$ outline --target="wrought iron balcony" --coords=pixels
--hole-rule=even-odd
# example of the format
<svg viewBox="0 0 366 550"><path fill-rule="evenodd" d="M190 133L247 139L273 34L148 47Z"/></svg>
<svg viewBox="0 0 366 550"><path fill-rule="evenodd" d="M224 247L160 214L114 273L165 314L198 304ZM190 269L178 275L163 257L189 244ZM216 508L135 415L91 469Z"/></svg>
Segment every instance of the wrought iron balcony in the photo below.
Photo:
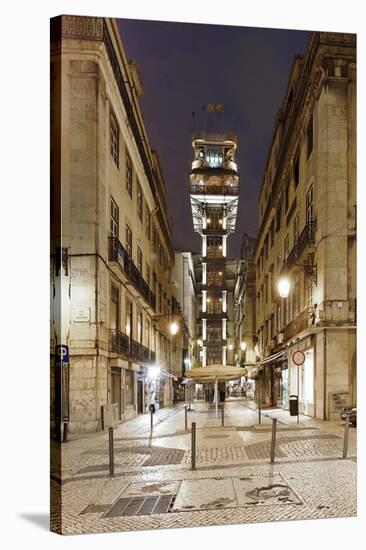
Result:
<svg viewBox="0 0 366 550"><path fill-rule="evenodd" d="M121 356L131 360L132 359L146 364L155 362L156 356L155 352L149 349L145 346L118 330L112 330L110 340L110 351L116 353Z"/></svg>
<svg viewBox="0 0 366 550"><path fill-rule="evenodd" d="M303 331L308 328L311 320L311 315L313 311L313 308L307 307L296 317L283 329L284 339L285 342L296 336Z"/></svg>
<svg viewBox="0 0 366 550"><path fill-rule="evenodd" d="M314 222L308 222L299 236L292 249L287 257L285 261L285 266L290 265L294 263L299 259L306 248L311 245L315 245L315 226Z"/></svg>
<svg viewBox="0 0 366 550"><path fill-rule="evenodd" d="M117 262L133 286L141 295L147 304L154 310L156 306L156 300L155 296L149 288L148 284L146 282L128 254L118 239L114 237L109 237L109 260Z"/></svg>

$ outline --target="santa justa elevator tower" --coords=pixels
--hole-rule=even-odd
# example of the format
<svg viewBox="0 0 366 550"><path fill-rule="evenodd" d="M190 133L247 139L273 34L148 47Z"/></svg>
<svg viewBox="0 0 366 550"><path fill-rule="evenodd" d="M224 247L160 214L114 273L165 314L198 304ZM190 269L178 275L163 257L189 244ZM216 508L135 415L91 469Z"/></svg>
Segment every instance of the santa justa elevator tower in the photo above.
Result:
<svg viewBox="0 0 366 550"><path fill-rule="evenodd" d="M237 137L233 134L214 134L203 132L195 132L192 137L192 145L194 152L194 158L190 175L189 189L194 229L202 237L202 279L200 287L201 301L199 324L201 328L201 338L202 342L201 361L203 367L212 364L227 365L227 298L226 275L227 237L235 230L238 203L239 187L239 178L237 165L235 161L235 154L237 146Z"/></svg>

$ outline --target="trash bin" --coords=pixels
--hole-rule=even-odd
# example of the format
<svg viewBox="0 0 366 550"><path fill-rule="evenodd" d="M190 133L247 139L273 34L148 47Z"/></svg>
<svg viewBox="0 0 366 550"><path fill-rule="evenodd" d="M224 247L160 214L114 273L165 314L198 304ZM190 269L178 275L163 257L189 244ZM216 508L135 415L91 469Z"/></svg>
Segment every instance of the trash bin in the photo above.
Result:
<svg viewBox="0 0 366 550"><path fill-rule="evenodd" d="M297 416L298 414L298 396L296 395L290 395L289 398L289 402L290 416Z"/></svg>

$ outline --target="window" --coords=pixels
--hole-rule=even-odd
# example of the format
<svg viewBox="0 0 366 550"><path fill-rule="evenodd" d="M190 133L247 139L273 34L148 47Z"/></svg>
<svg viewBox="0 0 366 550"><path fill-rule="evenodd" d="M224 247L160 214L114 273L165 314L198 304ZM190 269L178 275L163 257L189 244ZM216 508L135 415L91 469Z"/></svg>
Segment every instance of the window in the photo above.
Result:
<svg viewBox="0 0 366 550"><path fill-rule="evenodd" d="M294 246L297 242L299 237L299 214L297 214L294 219L293 226L293 238Z"/></svg>
<svg viewBox="0 0 366 550"><path fill-rule="evenodd" d="M132 258L132 232L129 226L126 223L126 250L128 255Z"/></svg>
<svg viewBox="0 0 366 550"><path fill-rule="evenodd" d="M132 178L133 174L132 163L129 155L126 149L126 189L130 197L132 198Z"/></svg>
<svg viewBox="0 0 366 550"><path fill-rule="evenodd" d="M111 111L110 118L110 145L111 155L117 167L119 167L119 129L117 121L113 113Z"/></svg>
<svg viewBox="0 0 366 550"><path fill-rule="evenodd" d="M295 185L296 188L299 182L300 170L300 153L298 148L294 161L293 166L293 174Z"/></svg>
<svg viewBox="0 0 366 550"><path fill-rule="evenodd" d="M133 332L133 322L132 324L133 316L133 305L132 301L128 298L126 296L125 315L125 332L128 337L132 338Z"/></svg>
<svg viewBox="0 0 366 550"><path fill-rule="evenodd" d="M137 248L137 267L140 273L142 273L142 267L143 263L142 256L142 252L139 246Z"/></svg>
<svg viewBox="0 0 366 550"><path fill-rule="evenodd" d="M137 341L140 343L142 343L142 328L143 318L141 310L138 309L137 312Z"/></svg>
<svg viewBox="0 0 366 550"><path fill-rule="evenodd" d="M142 190L140 185L138 181L137 184L137 211L138 217L142 222L143 203L143 199Z"/></svg>
<svg viewBox="0 0 366 550"><path fill-rule="evenodd" d="M111 213L110 224L111 236L115 238L119 238L119 209L116 203L113 198L112 196L111 198Z"/></svg>
<svg viewBox="0 0 366 550"><path fill-rule="evenodd" d="M300 276L301 275L297 274L294 285L293 302L293 316L296 317L300 312Z"/></svg>
<svg viewBox="0 0 366 550"><path fill-rule="evenodd" d="M111 299L110 322L110 328L113 330L118 330L119 328L119 291L117 287L112 284L111 287Z"/></svg>
<svg viewBox="0 0 366 550"><path fill-rule="evenodd" d="M270 226L269 234L270 236L270 247L272 250L274 243L274 220L273 220Z"/></svg>
<svg viewBox="0 0 366 550"><path fill-rule="evenodd" d="M286 261L289 253L289 235L286 235L286 237L284 241L284 261Z"/></svg>
<svg viewBox="0 0 366 550"><path fill-rule="evenodd" d="M150 267L148 263L146 263L146 281L149 287L150 287Z"/></svg>
<svg viewBox="0 0 366 550"><path fill-rule="evenodd" d="M285 212L287 212L289 207L289 183L287 180L285 191Z"/></svg>
<svg viewBox="0 0 366 550"><path fill-rule="evenodd" d="M277 233L280 229L281 225L282 207L282 198L277 205L276 220L276 231Z"/></svg>
<svg viewBox="0 0 366 550"><path fill-rule="evenodd" d="M147 318L145 321L145 345L149 350L150 348L150 322Z"/></svg>
<svg viewBox="0 0 366 550"><path fill-rule="evenodd" d="M146 233L148 240L150 240L151 234L151 216L148 208L146 204L145 215L145 219Z"/></svg>
<svg viewBox="0 0 366 550"><path fill-rule="evenodd" d="M307 129L307 158L309 158L312 152L313 148L313 116L311 116Z"/></svg>
<svg viewBox="0 0 366 550"><path fill-rule="evenodd" d="M306 222L307 224L313 222L314 218L313 203L313 185L311 185L306 195Z"/></svg>

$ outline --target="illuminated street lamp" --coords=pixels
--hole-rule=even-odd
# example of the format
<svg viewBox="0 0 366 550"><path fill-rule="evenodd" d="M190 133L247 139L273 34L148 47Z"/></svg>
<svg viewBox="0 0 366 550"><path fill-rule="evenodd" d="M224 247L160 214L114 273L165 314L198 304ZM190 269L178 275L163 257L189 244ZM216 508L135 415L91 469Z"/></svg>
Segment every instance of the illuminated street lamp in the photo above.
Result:
<svg viewBox="0 0 366 550"><path fill-rule="evenodd" d="M173 336L176 335L179 329L178 323L174 321L175 322L170 323L170 332Z"/></svg>
<svg viewBox="0 0 366 550"><path fill-rule="evenodd" d="M159 377L160 373L160 367L156 366L150 366L148 370L148 377L153 380Z"/></svg>
<svg viewBox="0 0 366 550"><path fill-rule="evenodd" d="M240 347L242 351L245 351L247 346L246 342L242 341L240 344Z"/></svg>
<svg viewBox="0 0 366 550"><path fill-rule="evenodd" d="M198 338L197 343L201 348L203 345L203 341L200 339L199 340Z"/></svg>
<svg viewBox="0 0 366 550"><path fill-rule="evenodd" d="M278 285L278 289L279 293L282 298L286 298L289 296L290 286L290 282L287 278L283 278L279 280Z"/></svg>

